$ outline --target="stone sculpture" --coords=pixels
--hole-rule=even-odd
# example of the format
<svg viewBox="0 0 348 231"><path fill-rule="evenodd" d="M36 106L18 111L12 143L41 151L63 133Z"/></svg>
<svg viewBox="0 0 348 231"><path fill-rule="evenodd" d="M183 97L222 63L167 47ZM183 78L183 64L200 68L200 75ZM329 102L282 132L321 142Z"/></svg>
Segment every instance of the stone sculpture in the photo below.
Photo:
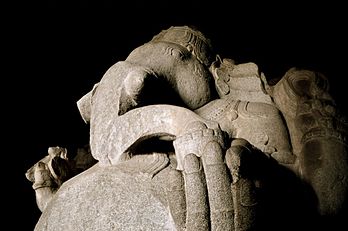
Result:
<svg viewBox="0 0 348 231"><path fill-rule="evenodd" d="M79 174L64 182L41 209L43 213L34 230L250 230L295 228L300 224L302 215L338 215L346 204L348 184L347 123L339 113L328 90L328 81L322 74L307 70L290 69L273 87L269 85L264 75L254 63L235 64L232 59L222 59L214 52L210 42L201 32L186 26L165 29L150 41L132 51L126 60L118 62L109 69L91 91L76 102L83 120L90 125L90 142L91 154L98 163L84 168ZM34 169L42 170L38 163Z"/></svg>
<svg viewBox="0 0 348 231"><path fill-rule="evenodd" d="M306 70L299 70L294 68L289 70L279 82L274 87L272 91L273 97L275 102L283 113L289 132L293 149L293 153L298 157L297 170L302 178L308 181L313 188L319 201L319 210L321 214L335 214L346 203L348 192L348 181L347 176L348 172L347 145L347 122L335 106L335 102L329 93L329 84L327 79L324 75Z"/></svg>
<svg viewBox="0 0 348 231"><path fill-rule="evenodd" d="M32 166L25 174L27 179L33 183L32 187L35 191L36 199L39 209L43 212L55 193L60 187L62 183L79 173L84 171L93 165L97 162L90 153L89 148L89 144L84 147L78 148L78 151L75 157L71 161L68 157L68 153L67 149L59 146L53 147L48 147L48 154L42 159Z"/></svg>

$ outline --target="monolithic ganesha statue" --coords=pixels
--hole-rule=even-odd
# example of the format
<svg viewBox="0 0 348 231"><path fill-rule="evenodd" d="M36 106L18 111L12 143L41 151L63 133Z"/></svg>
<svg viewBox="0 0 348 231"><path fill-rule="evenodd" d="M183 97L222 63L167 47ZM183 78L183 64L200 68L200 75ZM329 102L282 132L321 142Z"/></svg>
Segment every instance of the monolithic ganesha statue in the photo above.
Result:
<svg viewBox="0 0 348 231"><path fill-rule="evenodd" d="M322 74L308 70L290 69L276 85L269 85L266 78L255 63L236 64L232 59L222 58L214 52L210 42L201 32L186 26L178 26L163 30L150 41L133 50L126 59L110 67L94 88L76 103L84 121L90 124L90 142L91 154L97 163L62 183L42 208L43 212L34 230L247 230L292 230L303 224L304 216L311 225L315 218L340 214L347 204L348 184L347 123L337 109L329 92L328 81Z"/></svg>

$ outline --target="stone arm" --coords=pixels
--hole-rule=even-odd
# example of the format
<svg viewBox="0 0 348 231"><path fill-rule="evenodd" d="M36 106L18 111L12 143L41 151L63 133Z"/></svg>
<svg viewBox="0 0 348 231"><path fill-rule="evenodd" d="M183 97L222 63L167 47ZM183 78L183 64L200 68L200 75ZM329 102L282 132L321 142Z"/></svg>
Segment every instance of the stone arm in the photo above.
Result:
<svg viewBox="0 0 348 231"><path fill-rule="evenodd" d="M80 150L72 161L67 158L67 151L65 148L57 147L50 147L48 152L50 153L31 167L27 171L25 175L28 180L33 183L32 187L35 191L36 201L40 211L44 211L54 195L64 182L68 180L72 177L88 168L92 165L96 163L95 159L91 157L91 154L87 152L86 148L80 148Z"/></svg>
<svg viewBox="0 0 348 231"><path fill-rule="evenodd" d="M41 211L44 211L46 207L52 198L55 193L59 188L61 184L72 176L72 170L69 162L66 157L58 155L48 155L29 168L25 175L27 179L33 183L32 187L35 191L37 205Z"/></svg>
<svg viewBox="0 0 348 231"><path fill-rule="evenodd" d="M272 87L270 92L276 105L282 113L286 122L289 132L294 153L297 157L296 168L298 173L305 181L309 183L315 192L318 200L318 209L320 214L327 215L334 215L340 212L348 200L348 173L347 130L348 124L335 105L334 100L330 94L329 89L329 80L322 74L317 72L292 68L283 76L281 80Z"/></svg>

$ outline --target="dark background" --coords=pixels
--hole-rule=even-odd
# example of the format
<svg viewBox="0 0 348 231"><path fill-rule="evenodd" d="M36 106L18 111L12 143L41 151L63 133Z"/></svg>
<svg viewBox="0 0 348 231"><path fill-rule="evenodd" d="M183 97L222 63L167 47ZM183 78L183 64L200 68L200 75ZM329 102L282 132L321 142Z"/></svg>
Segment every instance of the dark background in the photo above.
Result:
<svg viewBox="0 0 348 231"><path fill-rule="evenodd" d="M92 88L93 84L99 81L107 69L114 63L125 59L134 48L148 41L157 33L172 26L192 25L198 28L211 40L214 48L222 57L233 58L237 63L255 62L268 79L279 78L291 67L301 67L322 72L330 79L332 93L339 107L345 112L347 52L347 14L342 4L319 2L311 4L287 3L283 1L266 5L247 1L241 3L230 1L162 1L158 2L140 1L60 1L48 0L23 3L14 1L9 8L3 8L5 14L2 38L5 57L4 68L9 70L2 78L3 119L5 139L5 172L2 177L10 180L1 188L10 195L5 197L10 206L7 210L10 218L16 218L16 222L10 222L14 230L33 230L41 212L36 208L34 191L24 175L27 169L47 154L48 146L66 146L71 153L78 147L88 143L89 127L82 121L75 103Z"/></svg>

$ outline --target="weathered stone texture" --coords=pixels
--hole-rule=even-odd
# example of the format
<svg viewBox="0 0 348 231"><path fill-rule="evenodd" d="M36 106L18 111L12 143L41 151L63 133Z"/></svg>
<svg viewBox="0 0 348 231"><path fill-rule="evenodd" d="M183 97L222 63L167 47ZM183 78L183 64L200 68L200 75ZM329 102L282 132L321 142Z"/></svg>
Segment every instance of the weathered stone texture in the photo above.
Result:
<svg viewBox="0 0 348 231"><path fill-rule="evenodd" d="M134 172L131 174L123 172L122 169L114 166L106 167L101 167L97 165L66 182L55 195L51 202L40 218L36 226L35 230L45 231L58 230L65 231L69 230L73 231L118 230L176 230L172 220L165 205L151 194L151 174L138 172Z"/></svg>

